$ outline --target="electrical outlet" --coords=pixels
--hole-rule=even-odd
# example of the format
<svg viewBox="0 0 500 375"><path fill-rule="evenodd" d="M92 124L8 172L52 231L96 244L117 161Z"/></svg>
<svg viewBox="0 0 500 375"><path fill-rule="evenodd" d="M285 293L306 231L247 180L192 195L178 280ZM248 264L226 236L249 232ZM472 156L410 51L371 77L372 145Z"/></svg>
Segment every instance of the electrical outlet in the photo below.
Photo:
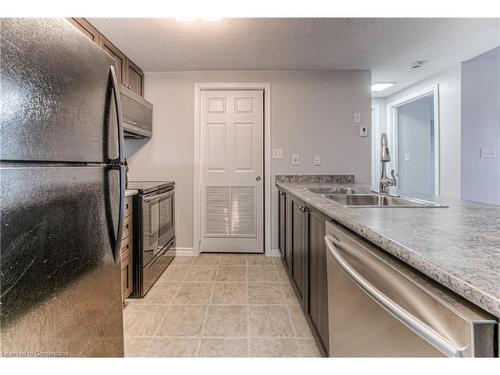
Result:
<svg viewBox="0 0 500 375"><path fill-rule="evenodd" d="M301 165L300 164L300 159L299 154L292 154L292 165L297 166Z"/></svg>
<svg viewBox="0 0 500 375"><path fill-rule="evenodd" d="M273 149L273 153L272 155L273 159L283 159L283 149Z"/></svg>
<svg viewBox="0 0 500 375"><path fill-rule="evenodd" d="M356 123L360 123L361 121L361 114L359 113L354 113L353 116L353 122Z"/></svg>
<svg viewBox="0 0 500 375"><path fill-rule="evenodd" d="M314 157L314 165L317 166L321 166L322 164L322 156L319 154L315 154Z"/></svg>
<svg viewBox="0 0 500 375"><path fill-rule="evenodd" d="M368 135L368 127L364 125L361 125L359 131L361 137L367 137Z"/></svg>

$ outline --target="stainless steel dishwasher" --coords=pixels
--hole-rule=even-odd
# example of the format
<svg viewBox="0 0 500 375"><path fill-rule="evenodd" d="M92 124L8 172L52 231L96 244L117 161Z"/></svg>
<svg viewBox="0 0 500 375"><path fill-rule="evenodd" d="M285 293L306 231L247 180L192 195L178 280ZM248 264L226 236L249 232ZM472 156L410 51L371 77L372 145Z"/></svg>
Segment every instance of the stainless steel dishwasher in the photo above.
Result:
<svg viewBox="0 0 500 375"><path fill-rule="evenodd" d="M496 352L495 342L498 324L494 317L483 311L391 256L356 234L337 224L328 222L326 228L327 261L330 356L341 357L494 357Z"/></svg>

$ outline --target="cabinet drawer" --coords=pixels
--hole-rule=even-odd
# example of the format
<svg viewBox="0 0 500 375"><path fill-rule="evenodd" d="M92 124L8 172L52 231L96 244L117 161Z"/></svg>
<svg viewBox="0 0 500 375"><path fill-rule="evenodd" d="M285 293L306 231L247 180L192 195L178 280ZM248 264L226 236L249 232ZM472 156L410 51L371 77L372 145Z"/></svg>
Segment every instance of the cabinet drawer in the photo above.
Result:
<svg viewBox="0 0 500 375"><path fill-rule="evenodd" d="M122 239L124 239L129 236L132 232L132 216L127 216L129 217L125 217L123 227Z"/></svg>
<svg viewBox="0 0 500 375"><path fill-rule="evenodd" d="M132 279L133 275L132 270L132 258L133 257L129 256L121 261L121 284L122 300L124 301L131 294L132 290Z"/></svg>
<svg viewBox="0 0 500 375"><path fill-rule="evenodd" d="M122 260L129 256L131 254L132 250L132 235L129 235L128 237L122 240L121 250L120 251Z"/></svg>
<svg viewBox="0 0 500 375"><path fill-rule="evenodd" d="M127 217L131 215L132 213L132 197L130 196L125 198L125 204L124 217Z"/></svg>

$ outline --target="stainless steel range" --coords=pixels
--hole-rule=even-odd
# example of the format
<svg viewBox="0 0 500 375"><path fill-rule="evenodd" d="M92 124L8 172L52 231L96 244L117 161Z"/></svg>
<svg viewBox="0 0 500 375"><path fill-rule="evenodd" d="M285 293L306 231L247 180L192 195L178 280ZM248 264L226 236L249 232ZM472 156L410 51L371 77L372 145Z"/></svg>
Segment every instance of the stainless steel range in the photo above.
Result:
<svg viewBox="0 0 500 375"><path fill-rule="evenodd" d="M175 201L175 182L159 181L128 181L127 189L134 189L139 191L134 200L134 217L136 218L134 232L138 234L135 238L134 255L134 289L131 297L144 297L173 259L175 255L175 227L174 223Z"/></svg>

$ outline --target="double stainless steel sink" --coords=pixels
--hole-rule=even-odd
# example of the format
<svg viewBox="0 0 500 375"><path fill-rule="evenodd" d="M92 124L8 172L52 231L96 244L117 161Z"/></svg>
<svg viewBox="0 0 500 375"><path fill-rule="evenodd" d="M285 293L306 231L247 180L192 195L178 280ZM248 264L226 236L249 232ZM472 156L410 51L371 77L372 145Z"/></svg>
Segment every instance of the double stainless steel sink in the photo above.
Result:
<svg viewBox="0 0 500 375"><path fill-rule="evenodd" d="M320 187L316 188L304 188L313 193L320 195L345 207L357 207L361 208L378 207L382 208L387 207L414 208L443 207L448 207L437 203L414 198L404 197L382 194L361 192L359 190L347 187Z"/></svg>
<svg viewBox="0 0 500 375"><path fill-rule="evenodd" d="M333 194L357 194L359 190L348 187L318 187L314 188L305 188L305 190L307 190L313 193L324 195Z"/></svg>
<svg viewBox="0 0 500 375"><path fill-rule="evenodd" d="M324 197L340 204L346 207L402 207L406 208L431 207L445 207L441 205L433 202L424 201L413 198L405 198L386 195L378 194L340 195L341 194L325 194Z"/></svg>

